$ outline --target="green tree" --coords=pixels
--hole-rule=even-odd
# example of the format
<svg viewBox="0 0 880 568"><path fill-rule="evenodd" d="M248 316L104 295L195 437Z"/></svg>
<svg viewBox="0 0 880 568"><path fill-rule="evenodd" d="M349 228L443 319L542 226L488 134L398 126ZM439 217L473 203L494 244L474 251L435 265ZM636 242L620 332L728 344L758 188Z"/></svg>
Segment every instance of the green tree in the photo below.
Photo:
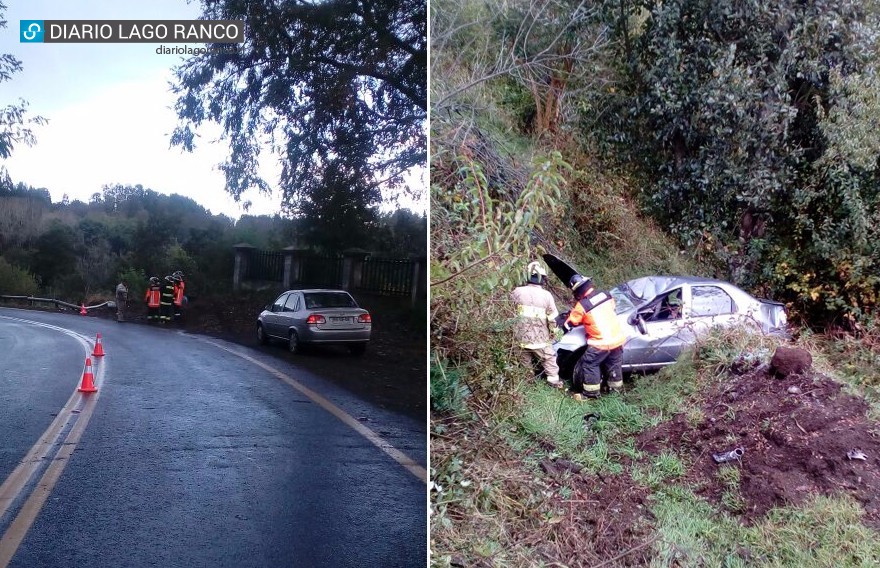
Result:
<svg viewBox="0 0 880 568"><path fill-rule="evenodd" d="M221 124L229 141L229 157L221 167L226 176L228 190L236 200L252 187L268 192L269 184L258 174L258 162L263 140L268 140L283 165L279 183L287 208L295 214L310 213L315 194L336 186L338 180L330 174L332 164L340 164L362 186L382 183L391 188L403 188L403 172L426 162L427 66L427 8L425 0L334 0L316 3L302 0L245 2L234 0L203 0L203 15L210 19L244 19L248 32L238 54L216 53L190 59L176 70L177 113L182 121L172 137L172 143L191 150L195 137L194 129L206 120ZM377 203L379 192L358 192L351 196L359 200L351 205L364 210Z"/></svg>
<svg viewBox="0 0 880 568"><path fill-rule="evenodd" d="M4 159L9 158L16 144L23 143L27 145L33 144L35 140L31 127L37 125L45 123L45 119L39 116L28 118L26 112L27 102L20 98L17 103L9 104L4 107L0 108L0 158ZM0 54L0 83L10 80L14 74L22 70L22 62L11 54ZM0 186L12 185L5 167L0 165ZM0 29L5 28L8 22L2 18L6 9L6 5L0 2Z"/></svg>
<svg viewBox="0 0 880 568"><path fill-rule="evenodd" d="M332 253L340 252L344 249L357 246L362 248L368 236L367 227L375 218L377 213L375 206L363 207L363 203L377 203L380 199L379 192L375 185L368 183L355 172L348 168L344 159L332 159L322 171L323 185L314 189L310 198L304 201L300 207L305 216L309 221L306 234L308 241Z"/></svg>
<svg viewBox="0 0 880 568"><path fill-rule="evenodd" d="M597 7L577 0L529 0L512 3L502 1L492 7L495 16L493 25L503 52L507 54L506 73L530 94L531 104L524 121L527 130L537 136L556 135L567 114L566 101L575 100L578 93L587 87L604 81L599 56L607 40L604 28L599 19L600 11Z"/></svg>
<svg viewBox="0 0 880 568"><path fill-rule="evenodd" d="M78 256L77 243L77 235L72 228L56 220L47 230L36 239L32 270L41 278L43 287L63 286L68 277L76 273Z"/></svg>
<svg viewBox="0 0 880 568"><path fill-rule="evenodd" d="M372 240L372 250L383 255L425 256L427 240L427 215L418 215L407 209L401 209L393 212L380 215L376 226L371 233L376 236Z"/></svg>
<svg viewBox="0 0 880 568"><path fill-rule="evenodd" d="M873 2L785 2L673 0L661 3L645 2L633 6L631 15L644 14L637 27L627 29L633 44L626 83L616 97L616 125L610 136L624 143L619 146L649 177L642 194L646 206L685 246L717 261L729 279L795 300L807 311L858 311L876 302L877 282L868 275L877 272L879 255L867 243L878 191L875 176L865 164L876 162L876 93L865 95L857 85L873 91L877 42L877 5Z"/></svg>
<svg viewBox="0 0 880 568"><path fill-rule="evenodd" d="M0 255L0 294L9 295L32 295L37 293L38 287L32 275L25 271L11 264Z"/></svg>

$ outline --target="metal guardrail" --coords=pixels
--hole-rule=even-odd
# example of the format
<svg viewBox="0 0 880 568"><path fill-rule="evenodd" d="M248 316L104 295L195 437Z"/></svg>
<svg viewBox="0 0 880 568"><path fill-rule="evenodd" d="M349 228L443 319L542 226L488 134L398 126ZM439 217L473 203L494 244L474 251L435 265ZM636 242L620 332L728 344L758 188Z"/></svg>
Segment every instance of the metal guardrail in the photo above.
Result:
<svg viewBox="0 0 880 568"><path fill-rule="evenodd" d="M32 304L35 303L48 303L53 304L57 307L62 306L78 310L82 309L83 306L70 303L55 299L41 298L30 296L0 295L0 299L5 300L18 300L27 301ZM97 305L85 306L86 311L103 307L114 308L116 303L108 301Z"/></svg>

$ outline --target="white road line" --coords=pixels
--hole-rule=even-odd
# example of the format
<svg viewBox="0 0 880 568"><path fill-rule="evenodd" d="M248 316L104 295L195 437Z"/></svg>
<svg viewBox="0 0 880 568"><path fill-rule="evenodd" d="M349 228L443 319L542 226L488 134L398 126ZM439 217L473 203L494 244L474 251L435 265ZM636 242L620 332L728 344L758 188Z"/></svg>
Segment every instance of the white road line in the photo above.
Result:
<svg viewBox="0 0 880 568"><path fill-rule="evenodd" d="M421 481L427 484L427 473L426 469L353 417L321 395L279 370L253 357L210 340L194 336L188 336L203 342L207 343L252 363L260 367L303 394L344 423L349 426L409 471Z"/></svg>
<svg viewBox="0 0 880 568"><path fill-rule="evenodd" d="M86 395L75 390L62 409L38 441L0 487L0 518L6 512L10 505L18 499L42 464L49 460L49 465L28 496L22 507L8 529L0 538L0 568L5 568L13 557L61 475L76 447L97 403L100 391ZM0 318L47 328L67 334L80 342L87 356L91 353L92 345L85 336L64 328L40 322L4 316ZM98 358L93 366L95 385L99 387L103 384L105 366L102 358ZM64 440L59 445L59 438L70 421L74 421Z"/></svg>

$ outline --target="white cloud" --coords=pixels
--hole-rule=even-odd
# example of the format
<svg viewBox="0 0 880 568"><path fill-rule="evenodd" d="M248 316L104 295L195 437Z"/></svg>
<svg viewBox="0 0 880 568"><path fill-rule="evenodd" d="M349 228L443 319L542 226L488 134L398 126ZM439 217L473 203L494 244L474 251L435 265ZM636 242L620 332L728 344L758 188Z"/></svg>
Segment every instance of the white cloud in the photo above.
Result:
<svg viewBox="0 0 880 568"><path fill-rule="evenodd" d="M238 217L243 211L225 191L224 175L215 168L226 156L226 145L209 142L217 138L219 127L207 125L201 129L201 141L193 154L169 147L170 135L178 120L173 110L174 96L166 86L171 74L166 74L117 84L98 92L91 97L60 108L48 116L49 125L36 128L37 144L31 148L19 146L6 164L13 180L48 189L56 202L66 193L71 198L85 201L106 184L139 184L162 193L188 195L213 212ZM273 200L254 194L244 196L254 202L250 214L273 213L278 210L278 197Z"/></svg>

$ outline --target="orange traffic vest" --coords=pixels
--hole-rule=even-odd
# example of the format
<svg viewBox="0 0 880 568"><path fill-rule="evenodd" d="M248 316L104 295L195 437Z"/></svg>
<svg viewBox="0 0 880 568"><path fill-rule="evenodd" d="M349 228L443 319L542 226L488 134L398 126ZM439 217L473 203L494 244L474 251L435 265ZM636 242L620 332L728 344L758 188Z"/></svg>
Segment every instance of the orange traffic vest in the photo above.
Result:
<svg viewBox="0 0 880 568"><path fill-rule="evenodd" d="M174 289L174 304L178 307L182 305L183 298L185 285L183 281L175 282Z"/></svg>
<svg viewBox="0 0 880 568"><path fill-rule="evenodd" d="M145 299L149 308L156 308L160 307L160 287L152 285L146 290Z"/></svg>
<svg viewBox="0 0 880 568"><path fill-rule="evenodd" d="M622 346L626 341L627 337L615 312L615 301L607 292L596 292L592 290L574 306L566 322L573 326L584 325L588 345L603 350L610 350Z"/></svg>

